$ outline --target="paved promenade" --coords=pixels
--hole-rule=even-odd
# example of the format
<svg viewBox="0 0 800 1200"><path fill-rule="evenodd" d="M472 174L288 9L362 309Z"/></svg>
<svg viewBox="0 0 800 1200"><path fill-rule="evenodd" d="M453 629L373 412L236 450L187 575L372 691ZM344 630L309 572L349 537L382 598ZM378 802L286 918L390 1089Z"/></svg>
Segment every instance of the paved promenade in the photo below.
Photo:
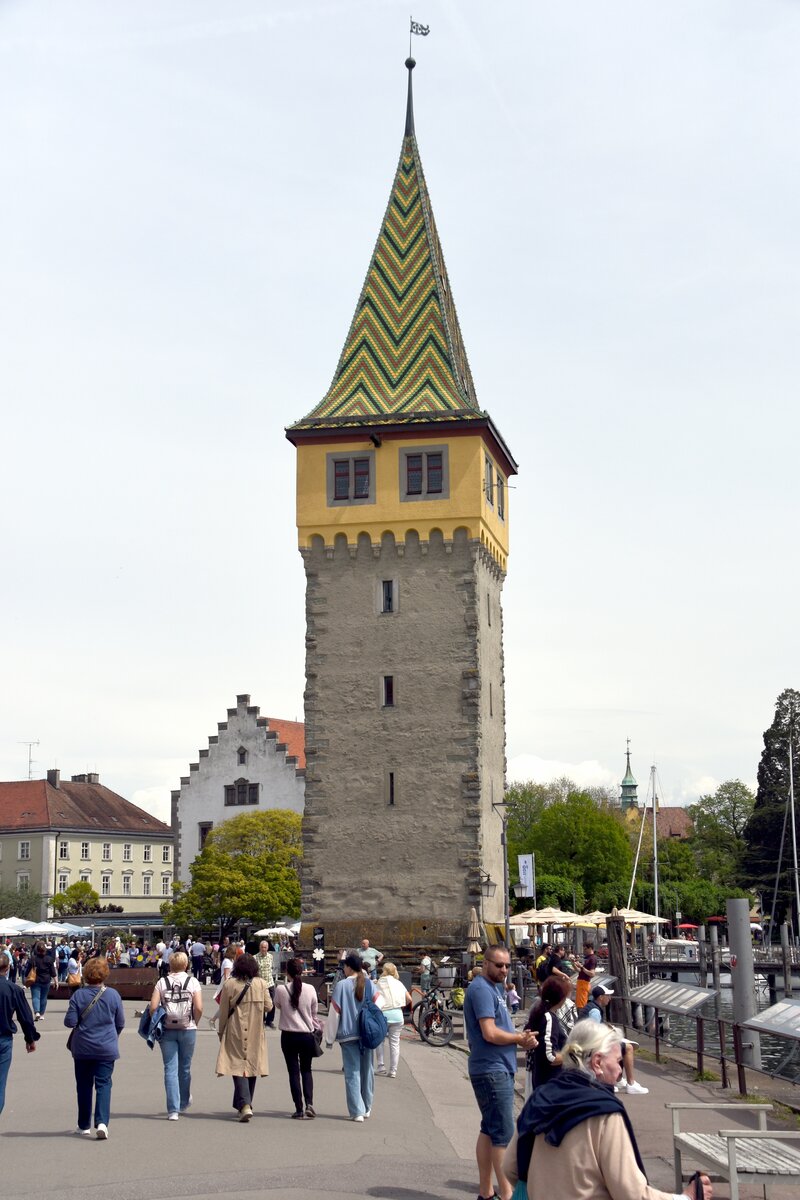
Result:
<svg viewBox="0 0 800 1200"><path fill-rule="evenodd" d="M124 1002L129 1026L121 1037L122 1057L115 1070L109 1142L74 1137L76 1110L71 1057L65 1049L64 1002L50 1003L35 1055L26 1056L20 1037L16 1042L5 1111L0 1117L0 1197L39 1200L172 1200L189 1196L204 1200L224 1194L227 1200L254 1200L255 1196L307 1200L325 1195L332 1200L373 1197L385 1200L473 1200L477 1193L474 1149L479 1119L467 1077L465 1055L455 1048L436 1050L404 1036L398 1079L377 1076L373 1116L361 1126L347 1120L339 1051L328 1051L314 1065L316 1122L289 1120L292 1105L277 1032L267 1034L271 1075L257 1084L254 1120L245 1126L232 1117L230 1080L214 1077L217 1036L207 1027L199 1032L193 1072L193 1108L177 1122L166 1121L160 1052L151 1052L137 1035L132 1002ZM671 1126L663 1102L683 1099L712 1100L708 1086L685 1084L654 1065L642 1064L637 1077L652 1090L648 1096L623 1098L634 1123L650 1180L655 1186L672 1191ZM790 1189L775 1189L774 1200L789 1200ZM717 1196L728 1197L727 1185L720 1185ZM707 1128L720 1125L709 1112ZM761 1192L743 1189L748 1200Z"/></svg>

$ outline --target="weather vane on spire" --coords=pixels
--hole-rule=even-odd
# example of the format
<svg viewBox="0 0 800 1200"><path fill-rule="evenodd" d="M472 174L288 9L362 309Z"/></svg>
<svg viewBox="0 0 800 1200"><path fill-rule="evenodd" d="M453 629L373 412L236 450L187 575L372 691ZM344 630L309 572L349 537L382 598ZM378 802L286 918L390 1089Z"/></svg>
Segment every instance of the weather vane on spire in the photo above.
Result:
<svg viewBox="0 0 800 1200"><path fill-rule="evenodd" d="M412 35L424 36L428 36L431 27L414 21L412 16L410 20L409 47L409 59L411 56L411 39Z"/></svg>

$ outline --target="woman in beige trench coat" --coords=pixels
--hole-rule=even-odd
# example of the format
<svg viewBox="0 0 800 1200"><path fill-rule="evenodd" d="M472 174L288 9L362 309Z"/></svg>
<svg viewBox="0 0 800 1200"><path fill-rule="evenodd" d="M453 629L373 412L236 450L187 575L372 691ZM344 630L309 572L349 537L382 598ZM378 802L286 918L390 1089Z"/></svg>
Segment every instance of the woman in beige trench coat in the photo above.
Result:
<svg viewBox="0 0 800 1200"><path fill-rule="evenodd" d="M273 1006L266 983L259 975L258 966L253 956L244 953L236 961L230 978L224 983L219 999L218 1033L220 1044L216 1066L217 1076L232 1076L234 1083L233 1105L241 1122L248 1122L253 1114L252 1104L257 1077L269 1075L264 1023L266 1014Z"/></svg>

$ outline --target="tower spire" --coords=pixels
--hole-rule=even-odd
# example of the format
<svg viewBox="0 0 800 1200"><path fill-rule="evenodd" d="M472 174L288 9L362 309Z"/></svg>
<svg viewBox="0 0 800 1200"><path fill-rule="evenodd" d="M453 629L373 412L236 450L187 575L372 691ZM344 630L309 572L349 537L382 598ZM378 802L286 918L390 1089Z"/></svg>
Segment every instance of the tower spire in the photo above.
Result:
<svg viewBox="0 0 800 1200"><path fill-rule="evenodd" d="M632 774L630 760L630 740L628 737L626 752L626 771L625 776L621 782L620 799L620 807L624 812L632 808L638 808L638 787L637 782Z"/></svg>
<svg viewBox="0 0 800 1200"><path fill-rule="evenodd" d="M414 122L413 103L412 73L416 63L414 58L409 56L405 61L405 65L408 70L408 87L405 132L405 137L411 137L415 136Z"/></svg>

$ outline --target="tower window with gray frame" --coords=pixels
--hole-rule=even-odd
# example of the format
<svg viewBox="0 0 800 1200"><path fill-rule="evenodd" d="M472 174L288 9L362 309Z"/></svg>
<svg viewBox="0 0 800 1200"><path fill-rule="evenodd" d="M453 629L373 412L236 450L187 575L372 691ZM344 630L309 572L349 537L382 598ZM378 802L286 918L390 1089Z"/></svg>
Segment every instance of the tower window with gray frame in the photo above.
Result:
<svg viewBox="0 0 800 1200"><path fill-rule="evenodd" d="M449 478L447 446L432 446L410 449L404 448L399 451L400 495L401 501L422 501L449 497Z"/></svg>
<svg viewBox="0 0 800 1200"><path fill-rule="evenodd" d="M494 470L492 462L488 455L485 458L485 494L486 500L489 505L494 506Z"/></svg>
<svg viewBox="0 0 800 1200"><path fill-rule="evenodd" d="M374 451L369 451L356 454L341 454L329 453L326 457L326 487L329 506L336 506L375 503L375 478Z"/></svg>

